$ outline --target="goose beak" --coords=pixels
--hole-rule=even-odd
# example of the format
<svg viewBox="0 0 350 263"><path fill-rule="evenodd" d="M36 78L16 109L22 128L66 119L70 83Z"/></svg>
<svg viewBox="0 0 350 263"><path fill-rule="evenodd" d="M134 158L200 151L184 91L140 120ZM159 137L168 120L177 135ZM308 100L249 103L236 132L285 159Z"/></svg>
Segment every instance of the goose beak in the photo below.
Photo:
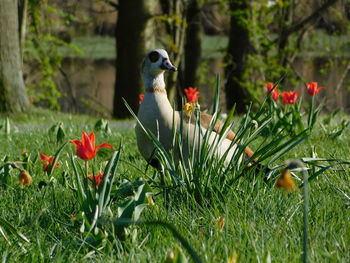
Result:
<svg viewBox="0 0 350 263"><path fill-rule="evenodd" d="M176 72L177 70L178 69L174 66L172 64L169 59L165 58L164 58L162 63L160 67L161 69L166 70L172 71Z"/></svg>

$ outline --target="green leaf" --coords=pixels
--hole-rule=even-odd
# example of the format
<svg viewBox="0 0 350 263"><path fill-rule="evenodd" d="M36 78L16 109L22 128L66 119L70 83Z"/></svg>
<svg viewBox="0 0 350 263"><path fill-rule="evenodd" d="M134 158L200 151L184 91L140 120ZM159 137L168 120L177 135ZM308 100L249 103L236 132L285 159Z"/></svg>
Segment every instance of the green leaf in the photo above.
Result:
<svg viewBox="0 0 350 263"><path fill-rule="evenodd" d="M77 187L78 188L77 191L79 202L81 204L83 204L87 198L87 196L85 192L85 190L81 181L81 178L75 163L74 159L74 155L71 155L71 161L73 168L74 173L76 181Z"/></svg>
<svg viewBox="0 0 350 263"><path fill-rule="evenodd" d="M59 126L58 126L56 138L56 142L58 143L62 143L65 137L65 133L64 128L62 123L61 122Z"/></svg>
<svg viewBox="0 0 350 263"><path fill-rule="evenodd" d="M64 148L68 143L69 142L65 142L56 152L54 155L54 160L51 166L49 167L48 171L48 175L50 178L52 174L54 169L55 169L55 165L57 164L60 154Z"/></svg>
<svg viewBox="0 0 350 263"><path fill-rule="evenodd" d="M120 153L120 148L119 146L119 150L114 152L113 156L112 156L107 165L104 171L103 181L102 182L98 189L98 201L100 210L99 212L99 216L100 216L107 206L110 200L110 196L113 183L119 161Z"/></svg>
<svg viewBox="0 0 350 263"><path fill-rule="evenodd" d="M4 123L5 130L5 134L8 135L9 135L11 131L11 127L10 122L8 116L5 120L5 125Z"/></svg>
<svg viewBox="0 0 350 263"><path fill-rule="evenodd" d="M13 234L18 238L26 242L30 243L29 239L19 231L6 220L4 218L0 217L0 231L3 235L4 234L4 230L9 232ZM4 238L6 239L5 235Z"/></svg>

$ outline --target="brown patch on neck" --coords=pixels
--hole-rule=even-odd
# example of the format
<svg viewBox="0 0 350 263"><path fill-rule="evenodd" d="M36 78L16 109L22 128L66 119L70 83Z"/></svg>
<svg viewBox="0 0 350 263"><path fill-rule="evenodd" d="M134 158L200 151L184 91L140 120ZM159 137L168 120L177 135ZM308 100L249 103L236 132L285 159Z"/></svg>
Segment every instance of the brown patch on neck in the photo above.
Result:
<svg viewBox="0 0 350 263"><path fill-rule="evenodd" d="M165 94L166 95L167 93L165 89L163 88L156 87L152 87L152 88L146 90L146 92L155 93Z"/></svg>

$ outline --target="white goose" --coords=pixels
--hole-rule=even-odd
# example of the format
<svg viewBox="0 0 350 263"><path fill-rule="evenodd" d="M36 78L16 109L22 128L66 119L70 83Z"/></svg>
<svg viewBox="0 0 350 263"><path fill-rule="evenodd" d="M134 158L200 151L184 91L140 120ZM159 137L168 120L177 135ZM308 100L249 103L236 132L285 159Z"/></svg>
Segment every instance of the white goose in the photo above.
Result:
<svg viewBox="0 0 350 263"><path fill-rule="evenodd" d="M142 71L145 88L145 95L138 112L138 118L144 128L151 131L156 136L167 151L171 148L173 131L173 125L176 125L176 129L180 130L180 122L185 119L180 117L181 112L174 111L167 97L167 93L165 88L164 75L165 70L174 71L178 70L172 64L166 51L162 49L156 49L149 52L144 59ZM136 133L138 149L144 158L153 166L158 166L158 162L154 158L154 144L148 137L139 123L136 126ZM186 156L186 149L192 149L192 147L198 147L198 140L193 138L199 134L195 131L194 124L184 120L183 127L183 131L186 131L183 151ZM217 149L218 156L222 156L228 149L230 151L226 158L226 163L228 163L236 147L230 147L235 135L231 130ZM212 117L208 114L200 113L201 121L201 127L205 133L208 128ZM210 133L209 143L213 143L219 137L216 132L220 132L222 125L218 120L214 128L214 132ZM244 150L250 158L254 153L248 147ZM191 145L186 145L187 141Z"/></svg>

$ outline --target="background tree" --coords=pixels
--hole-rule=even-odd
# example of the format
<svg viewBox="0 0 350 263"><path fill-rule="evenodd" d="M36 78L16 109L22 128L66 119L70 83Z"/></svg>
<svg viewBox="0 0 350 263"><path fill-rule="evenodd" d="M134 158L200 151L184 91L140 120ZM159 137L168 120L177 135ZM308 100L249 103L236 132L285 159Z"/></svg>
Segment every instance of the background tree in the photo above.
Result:
<svg viewBox="0 0 350 263"><path fill-rule="evenodd" d="M230 16L230 24L229 41L227 49L227 53L225 59L226 63L225 72L226 83L225 86L227 109L231 109L236 103L236 110L239 112L244 112L246 103L249 99L249 92L243 85L245 71L247 66L248 55L251 49L248 26L248 19L249 5L248 1L242 0L230 0L229 4Z"/></svg>
<svg viewBox="0 0 350 263"><path fill-rule="evenodd" d="M168 52L171 59L174 65L178 68L178 72L169 72L167 75L167 86L168 96L170 101L179 100L179 96L182 93L179 85L181 81L179 81L183 71L182 68L181 63L183 59L184 45L185 36L186 20L187 0L159 0L160 5L162 14L158 18L159 21L163 22L162 24L165 28L164 36L159 36L159 39L157 39ZM176 95L178 97L176 100Z"/></svg>
<svg viewBox="0 0 350 263"><path fill-rule="evenodd" d="M211 100L211 88L215 73L222 73L224 67L226 76L222 77L226 96L227 107L231 108L237 102L237 111L245 111L245 105L254 99L259 99L264 81L281 81L281 89L291 88L302 90L302 83L310 79L321 81L328 79L326 85L336 87L337 91L345 92L341 87L347 86L350 61L345 55L348 42L346 36L349 23L348 1L326 0L301 1L295 0L274 1L212 0L153 0L149 1L101 0L82 0L80 6L68 1L46 0L18 0L20 42L26 44L22 51L24 78L28 96L33 105L58 109L61 105L64 110L98 114L109 116L113 109L113 92L109 89L115 90L114 106L114 116L124 118L129 116L121 99L123 96L136 111L138 107L138 95L144 91L140 71L140 65L146 52L153 48L165 48L180 72L167 74L167 87L170 100L179 101L183 88L195 85L201 89L203 107L209 107ZM345 97L334 99L334 103L347 105ZM114 73L114 58L117 58L117 73ZM117 56L107 49L119 49ZM113 42L118 37L117 48ZM331 94L328 88L323 94ZM2 48L3 53L10 54ZM120 9L118 22L117 12Z"/></svg>
<svg viewBox="0 0 350 263"><path fill-rule="evenodd" d="M226 64L225 70L226 84L225 86L227 107L229 110L236 102L236 108L238 112L245 112L245 104L252 100L255 95L260 92L265 81L280 81L285 85L294 86L298 83L305 81L303 74L295 69L295 60L301 52L304 38L312 32L323 18L326 11L330 9L338 0L316 1L311 4L306 2L290 1L277 2L272 4L267 1L256 2L254 1L232 0L229 3L230 15L230 24L229 41L225 58Z"/></svg>
<svg viewBox="0 0 350 263"><path fill-rule="evenodd" d="M126 118L131 116L126 108L122 99L124 98L136 113L139 105L138 99L138 95L143 92L143 82L140 74L142 59L148 50L154 47L154 28L152 24L152 18L157 4L157 0L149 0L145 1L141 0L120 0L117 5L118 11L118 17L116 29L116 47L117 51L116 68L116 79L114 99L113 117L120 118Z"/></svg>
<svg viewBox="0 0 350 263"><path fill-rule="evenodd" d="M19 112L27 110L29 104L23 79L19 35L18 8L17 0L2 0L0 3L0 112Z"/></svg>
<svg viewBox="0 0 350 263"><path fill-rule="evenodd" d="M196 86L198 81L198 70L201 60L201 44L202 36L201 13L201 6L198 0L190 0L188 4L186 16L186 24L187 24L185 36L184 57L182 88L186 88L190 86Z"/></svg>

